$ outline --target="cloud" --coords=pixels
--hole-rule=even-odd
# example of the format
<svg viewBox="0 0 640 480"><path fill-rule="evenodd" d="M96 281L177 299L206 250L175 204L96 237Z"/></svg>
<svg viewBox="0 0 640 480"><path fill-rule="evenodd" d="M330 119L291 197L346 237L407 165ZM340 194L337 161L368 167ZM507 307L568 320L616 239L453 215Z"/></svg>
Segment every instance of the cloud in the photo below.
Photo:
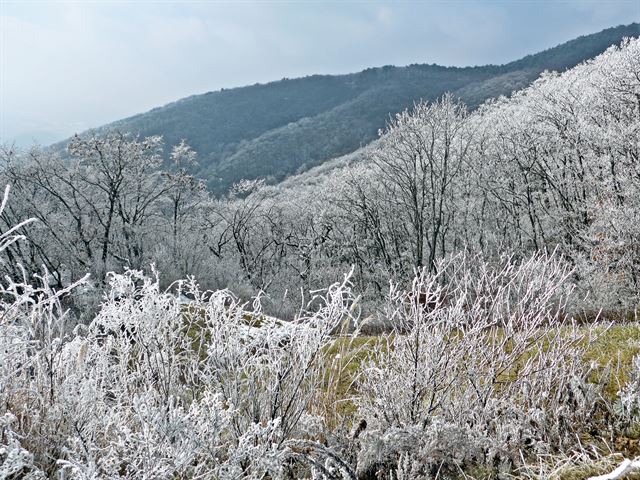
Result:
<svg viewBox="0 0 640 480"><path fill-rule="evenodd" d="M162 52L179 50L178 49L198 48L207 40L206 28L202 19L193 16L183 17L170 17L152 16L143 24L143 40L146 44L147 48Z"/></svg>

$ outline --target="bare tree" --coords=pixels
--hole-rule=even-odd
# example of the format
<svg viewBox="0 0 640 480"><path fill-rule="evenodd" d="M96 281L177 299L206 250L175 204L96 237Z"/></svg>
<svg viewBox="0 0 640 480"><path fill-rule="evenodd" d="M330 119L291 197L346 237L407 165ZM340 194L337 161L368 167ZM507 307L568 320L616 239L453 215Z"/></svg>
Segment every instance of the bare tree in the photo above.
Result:
<svg viewBox="0 0 640 480"><path fill-rule="evenodd" d="M423 102L417 104L411 112L405 111L399 114L391 121L380 140L380 146L373 155L372 161L378 166L383 184L387 192L385 200L396 206L396 211L410 224L413 249L413 262L416 267L426 266L432 272L437 260L447 249L446 240L449 226L455 214L455 182L464 168L472 138L471 133L467 127L467 115L465 107L453 99L452 95L448 94L438 101L430 104Z"/></svg>

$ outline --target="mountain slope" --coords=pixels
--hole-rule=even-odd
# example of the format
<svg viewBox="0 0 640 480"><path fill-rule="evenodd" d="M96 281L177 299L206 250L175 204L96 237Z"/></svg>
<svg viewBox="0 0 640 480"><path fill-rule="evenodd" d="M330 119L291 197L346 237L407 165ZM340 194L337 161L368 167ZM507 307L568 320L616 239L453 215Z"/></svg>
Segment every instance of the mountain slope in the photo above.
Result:
<svg viewBox="0 0 640 480"><path fill-rule="evenodd" d="M429 65L372 68L349 75L316 75L196 95L102 127L98 130L114 128L144 135L161 134L169 146L184 138L199 152L200 166L199 175L206 179L214 192L223 193L232 184L242 178L266 177L271 181L278 181L332 158L352 152L376 138L378 130L384 126L388 116L410 106L421 99L431 100L450 90L472 108L489 98L510 93L529 84L544 70L564 70L595 56L627 36L639 36L640 25L635 23L601 31L504 65L460 68Z"/></svg>

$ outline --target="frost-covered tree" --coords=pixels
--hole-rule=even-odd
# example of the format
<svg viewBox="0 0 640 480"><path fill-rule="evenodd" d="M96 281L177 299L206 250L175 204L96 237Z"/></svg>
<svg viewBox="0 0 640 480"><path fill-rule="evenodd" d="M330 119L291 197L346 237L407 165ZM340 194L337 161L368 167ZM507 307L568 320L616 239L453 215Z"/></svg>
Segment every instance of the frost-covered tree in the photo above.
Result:
<svg viewBox="0 0 640 480"><path fill-rule="evenodd" d="M413 263L416 267L426 266L430 269L435 268L436 260L446 253L446 242L448 230L455 212L456 181L465 168L472 136L468 128L466 108L447 93L441 100L430 104L422 102L416 105L413 110L396 115L382 134L379 149L375 150L372 160L379 169L381 181L386 191L385 200L394 205L398 215L402 215L410 229Z"/></svg>

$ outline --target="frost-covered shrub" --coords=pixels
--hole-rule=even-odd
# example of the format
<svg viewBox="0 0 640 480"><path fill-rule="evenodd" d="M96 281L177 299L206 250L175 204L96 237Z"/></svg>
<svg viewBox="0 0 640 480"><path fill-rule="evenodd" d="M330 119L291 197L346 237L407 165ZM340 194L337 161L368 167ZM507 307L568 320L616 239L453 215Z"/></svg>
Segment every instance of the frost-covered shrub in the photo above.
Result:
<svg viewBox="0 0 640 480"><path fill-rule="evenodd" d="M383 431L379 430L363 433L362 438L362 448L358 454L357 462L358 466L357 472L359 479L368 479L387 478L395 472L395 477L403 475L407 478L433 478L436 474L457 475L463 466L484 461L483 451L487 448L488 440L479 432L475 432L468 426L462 426L448 422L436 417L428 426L414 425L402 427L392 427ZM413 476L406 477L409 473Z"/></svg>
<svg viewBox="0 0 640 480"><path fill-rule="evenodd" d="M634 360L631 371L631 379L619 392L617 401L615 405L615 412L619 420L624 428L634 427L640 430L640 356L636 356Z"/></svg>
<svg viewBox="0 0 640 480"><path fill-rule="evenodd" d="M350 315L348 282L332 286L318 302L320 308L285 325L261 314L258 300L248 310L227 291L201 292L192 280L176 284L177 295L159 290L159 281L132 270L123 275L109 274L110 288L95 319L87 326L80 325L69 335L64 328L65 313L57 300L61 293L42 289L18 293L15 285L5 288L3 297L9 297L9 303L2 303L4 327L0 354L3 384L0 393L4 417L12 419L13 431L4 426L3 468L27 472L43 470L48 477L64 471L68 478L239 478L279 478L305 455L293 452L290 442L299 439L315 443L323 421L310 415L318 398L323 371L323 349L330 343L332 331ZM186 297L193 299L188 305L179 299Z"/></svg>
<svg viewBox="0 0 640 480"><path fill-rule="evenodd" d="M6 479L15 478L21 478L27 480L38 480L46 478L43 472L34 465L34 458L33 454L22 447L20 443L19 437L12 429L12 424L17 423L17 418L10 413L5 413L0 419L0 478Z"/></svg>
<svg viewBox="0 0 640 480"><path fill-rule="evenodd" d="M427 468L432 465L451 470L479 463L507 470L526 458L574 447L576 434L591 428L599 405L600 387L589 383L590 365L584 359L585 350L597 334L594 327L579 327L564 315L565 282L571 270L555 255L537 255L523 262L508 260L501 266L476 265L471 276L463 258L440 264L437 275L422 271L408 292L392 286L386 313L396 328L372 353L358 384L362 393L358 398L359 413L367 420L368 434L363 436L358 469L370 469L380 461L394 467L405 451ZM406 440L387 442L388 435L399 435Z"/></svg>

